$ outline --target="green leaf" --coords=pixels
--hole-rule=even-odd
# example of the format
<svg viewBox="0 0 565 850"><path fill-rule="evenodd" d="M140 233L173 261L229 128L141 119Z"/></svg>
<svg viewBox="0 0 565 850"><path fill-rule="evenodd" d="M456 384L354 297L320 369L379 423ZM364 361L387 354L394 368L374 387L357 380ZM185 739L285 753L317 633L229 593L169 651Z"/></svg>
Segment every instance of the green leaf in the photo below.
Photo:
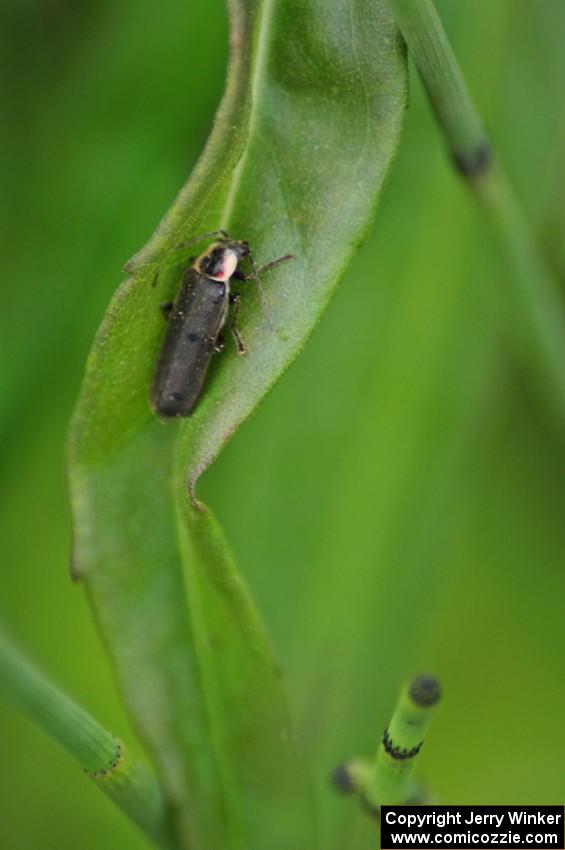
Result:
<svg viewBox="0 0 565 850"><path fill-rule="evenodd" d="M231 55L226 93L208 143L196 170L148 246L127 265L132 276L117 291L94 344L71 434L71 484L75 529L74 571L84 579L133 719L159 774L176 819L180 847L194 849L312 850L316 845L308 783L290 732L283 692L266 634L214 517L193 496L197 478L297 355L321 314L350 257L366 233L387 170L397 145L406 101L406 72L403 48L385 3L372 0L309 1L267 0L231 3ZM177 245L196 234L220 227L250 242L259 263L291 251L297 258L272 272L265 282L276 332L269 331L255 291L246 292L240 315L248 355L238 359L231 345L212 367L203 396L191 419L164 424L156 420L147 404L149 387L164 329L158 303L174 296L186 258Z"/></svg>

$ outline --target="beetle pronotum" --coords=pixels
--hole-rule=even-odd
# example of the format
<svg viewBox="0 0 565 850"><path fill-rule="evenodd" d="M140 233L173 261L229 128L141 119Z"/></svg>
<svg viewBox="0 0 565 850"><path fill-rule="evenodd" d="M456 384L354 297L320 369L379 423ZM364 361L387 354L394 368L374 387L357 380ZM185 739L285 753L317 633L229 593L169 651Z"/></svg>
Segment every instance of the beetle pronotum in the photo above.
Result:
<svg viewBox="0 0 565 850"><path fill-rule="evenodd" d="M192 412L199 399L213 354L223 349L223 331L231 304L230 328L240 355L245 353L245 347L237 328L237 316L240 298L239 294L231 291L230 284L231 280L244 281L253 280L257 285L266 310L267 309L259 275L292 258L293 254L287 254L257 268L247 242L232 239L222 230L207 233L183 243L183 246L216 236L214 243L185 269L176 301L161 305L168 320L168 325L151 388L151 404L157 415L166 418L187 416ZM245 274L239 266L244 259L249 261L250 272Z"/></svg>

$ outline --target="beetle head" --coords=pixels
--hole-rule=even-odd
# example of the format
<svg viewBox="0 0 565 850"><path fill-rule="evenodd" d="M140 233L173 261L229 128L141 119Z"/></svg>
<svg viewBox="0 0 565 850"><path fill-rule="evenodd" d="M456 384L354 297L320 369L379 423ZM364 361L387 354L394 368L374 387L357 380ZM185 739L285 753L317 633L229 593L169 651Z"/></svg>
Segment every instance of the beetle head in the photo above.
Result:
<svg viewBox="0 0 565 850"><path fill-rule="evenodd" d="M195 267L202 274L212 280L219 281L226 281L230 279L236 270L240 260L249 255L249 247L246 242L227 240L215 243L196 260Z"/></svg>

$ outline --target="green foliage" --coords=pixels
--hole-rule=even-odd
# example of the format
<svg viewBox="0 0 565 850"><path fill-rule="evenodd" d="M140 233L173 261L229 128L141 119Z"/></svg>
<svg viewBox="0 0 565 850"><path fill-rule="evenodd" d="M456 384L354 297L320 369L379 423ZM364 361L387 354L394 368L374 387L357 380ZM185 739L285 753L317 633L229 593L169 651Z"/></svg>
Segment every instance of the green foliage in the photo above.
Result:
<svg viewBox="0 0 565 850"><path fill-rule="evenodd" d="M208 144L194 174L147 248L127 264L132 275L117 292L95 342L71 436L71 482L75 523L74 570L84 579L138 730L152 757L176 817L181 845L188 848L311 848L315 846L307 778L294 747L278 673L264 631L218 527L208 509L188 499L198 476L295 357L312 329L353 252L365 234L399 136L405 104L406 76L404 53L386 5L366 0L353 8L345 0L327 9L322 2L233 4L232 55L226 94ZM231 349L221 358L195 415L188 422L162 424L149 411L147 395L163 331L158 302L176 291L184 259L177 248L186 237L220 226L250 242L260 262L292 250L297 259L269 276L269 293L276 330L272 335L253 297L245 306L241 329L250 353L239 360Z"/></svg>

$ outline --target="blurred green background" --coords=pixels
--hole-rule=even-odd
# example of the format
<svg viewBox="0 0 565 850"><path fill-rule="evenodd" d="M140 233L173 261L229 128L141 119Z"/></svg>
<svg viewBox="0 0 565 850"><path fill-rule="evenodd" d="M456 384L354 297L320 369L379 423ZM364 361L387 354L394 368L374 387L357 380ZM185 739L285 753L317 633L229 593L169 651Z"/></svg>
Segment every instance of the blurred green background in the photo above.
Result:
<svg viewBox="0 0 565 850"><path fill-rule="evenodd" d="M371 848L375 838L354 802L332 796L326 775L343 757L374 750L402 681L416 671L436 672L446 695L421 758L420 771L442 803L561 803L564 797L565 703L564 440L508 341L510 270L471 197L451 171L416 75L403 141L373 229L304 354L203 480L201 494L219 515L270 629L284 672L296 723L318 788L324 850ZM167 3L97 0L8 0L3 9L2 171L1 396L0 616L10 634L99 720L135 747L83 594L67 575L70 529L65 477L65 435L90 343L126 260L144 243L190 170L203 146L221 93L226 59L227 22L221 0ZM468 81L557 276L565 273L564 225L565 7L560 0L442 0L437 4ZM70 758L15 713L0 707L0 847L4 850L134 850L147 844L80 772Z"/></svg>

